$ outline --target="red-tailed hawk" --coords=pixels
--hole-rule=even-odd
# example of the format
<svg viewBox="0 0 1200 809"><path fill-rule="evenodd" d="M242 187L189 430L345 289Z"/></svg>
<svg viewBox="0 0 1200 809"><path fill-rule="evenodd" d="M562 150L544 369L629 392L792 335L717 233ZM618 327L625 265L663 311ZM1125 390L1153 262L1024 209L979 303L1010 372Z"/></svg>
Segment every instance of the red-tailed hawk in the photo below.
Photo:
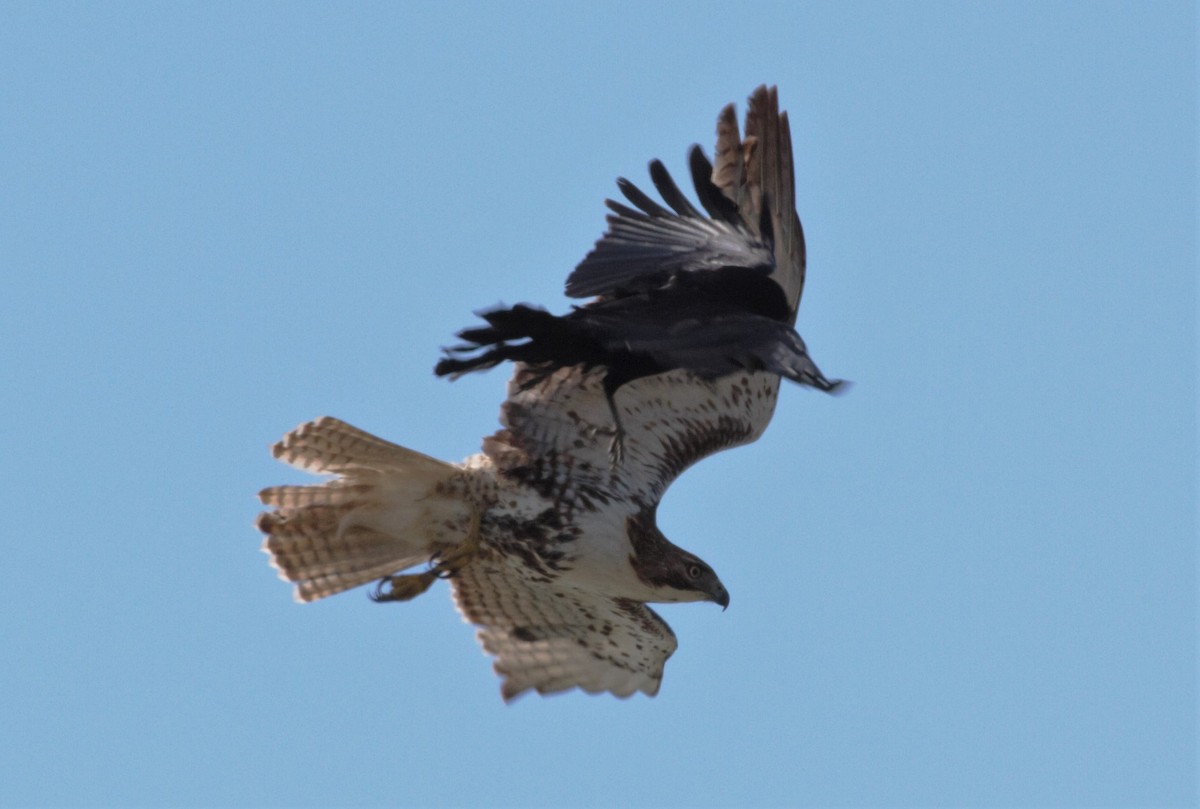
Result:
<svg viewBox="0 0 1200 809"><path fill-rule="evenodd" d="M758 439L773 414L781 377L830 392L840 384L822 376L793 327L804 281L806 248L795 208L790 132L773 88L759 87L750 98L743 137L732 104L719 113L715 169L698 146L690 152L690 169L703 214L681 193L659 161L649 171L666 208L623 179L618 186L632 207L610 201L609 229L567 280L567 295L594 299L560 317L525 304L482 313L488 324L459 333L465 343L449 351L434 371L453 376L513 360L517 366L499 417L504 428L484 440L483 451L459 464L443 463L327 417L297 427L272 448L276 458L311 472L335 476L320 485L268 487L259 497L272 508L258 519L272 562L305 603L377 580L376 601L406 601L448 577L459 609L494 660L505 700L532 689L544 694L575 688L624 696L658 692L665 662L677 647L674 633L646 602L712 601L727 607L729 594L709 565L668 541L655 524L656 507L670 483L687 467L711 453ZM427 563L423 573L400 572Z"/></svg>

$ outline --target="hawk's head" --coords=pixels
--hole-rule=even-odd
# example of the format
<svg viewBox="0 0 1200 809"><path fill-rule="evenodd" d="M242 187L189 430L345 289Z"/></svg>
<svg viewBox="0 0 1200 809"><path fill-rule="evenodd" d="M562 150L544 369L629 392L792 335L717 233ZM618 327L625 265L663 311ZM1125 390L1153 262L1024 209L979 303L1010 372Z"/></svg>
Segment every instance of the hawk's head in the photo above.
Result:
<svg viewBox="0 0 1200 809"><path fill-rule="evenodd" d="M630 564L639 579L655 589L653 600L661 602L713 601L725 608L729 605L729 594L711 567L701 559L671 543L656 526L654 509L647 509L627 519L627 533L633 552L630 556Z"/></svg>

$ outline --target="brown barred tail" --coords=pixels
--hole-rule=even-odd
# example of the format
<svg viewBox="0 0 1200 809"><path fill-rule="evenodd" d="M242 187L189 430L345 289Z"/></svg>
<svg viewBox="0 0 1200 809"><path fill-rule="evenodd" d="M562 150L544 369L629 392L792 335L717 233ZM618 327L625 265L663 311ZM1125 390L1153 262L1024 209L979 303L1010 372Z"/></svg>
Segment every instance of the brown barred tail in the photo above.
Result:
<svg viewBox="0 0 1200 809"><path fill-rule="evenodd" d="M380 439L336 419L324 417L294 429L271 449L277 458L305 470L339 476L320 484L275 486L263 490L259 495L263 504L274 508L258 516L257 526L266 536L263 546L283 579L296 583L295 598L307 603L369 582L428 560L433 554L455 544L469 520L470 506L443 486L460 468Z"/></svg>

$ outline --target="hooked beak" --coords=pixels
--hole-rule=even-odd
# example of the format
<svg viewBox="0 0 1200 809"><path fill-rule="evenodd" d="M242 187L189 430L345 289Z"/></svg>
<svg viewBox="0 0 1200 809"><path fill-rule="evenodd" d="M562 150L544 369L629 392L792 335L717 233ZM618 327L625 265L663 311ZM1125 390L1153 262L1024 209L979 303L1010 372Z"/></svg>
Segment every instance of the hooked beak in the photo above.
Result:
<svg viewBox="0 0 1200 809"><path fill-rule="evenodd" d="M710 600L721 606L725 611L729 604L729 594L723 585L718 583L714 589L710 594Z"/></svg>

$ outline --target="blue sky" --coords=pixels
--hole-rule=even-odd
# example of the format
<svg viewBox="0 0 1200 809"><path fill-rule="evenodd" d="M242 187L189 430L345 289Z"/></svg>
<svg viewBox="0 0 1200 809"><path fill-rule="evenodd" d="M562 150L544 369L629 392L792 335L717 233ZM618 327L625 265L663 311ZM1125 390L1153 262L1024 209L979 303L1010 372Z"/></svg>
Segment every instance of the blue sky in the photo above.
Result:
<svg viewBox="0 0 1200 809"><path fill-rule="evenodd" d="M8 574L0 595L0 804L60 806L1184 806L1196 803L1196 11L1191 3L422 4L0 4L0 437ZM562 281L600 233L616 175L644 182L651 157L682 175L691 142L711 149L716 111L773 82L791 116L811 266L798 326L824 371L856 382L840 399L789 387L763 440L700 464L671 488L659 516L667 535L714 565L734 596L726 613L706 604L663 608L681 641L658 698L527 697L510 706L443 585L411 604L374 606L360 591L300 607L268 566L252 524L258 488L304 478L271 459L266 447L297 423L327 413L440 458L462 459L495 427L505 372L448 383L430 374L439 349L484 306L530 300L563 311Z"/></svg>

